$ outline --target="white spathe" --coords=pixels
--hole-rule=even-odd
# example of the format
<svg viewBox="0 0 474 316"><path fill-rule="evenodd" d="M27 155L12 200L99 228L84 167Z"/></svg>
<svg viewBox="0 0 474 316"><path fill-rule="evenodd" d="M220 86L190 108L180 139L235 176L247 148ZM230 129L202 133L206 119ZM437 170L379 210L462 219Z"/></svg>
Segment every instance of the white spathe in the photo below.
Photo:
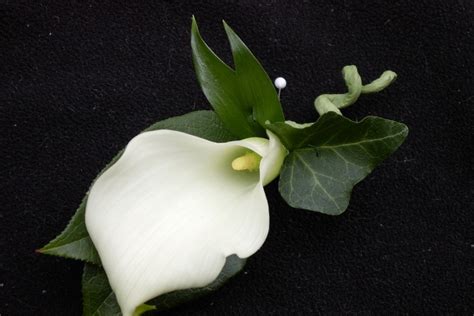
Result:
<svg viewBox="0 0 474 316"><path fill-rule="evenodd" d="M269 225L268 205L263 186L278 176L287 151L275 135L267 131L269 139L252 138L224 143L215 143L184 133L167 130L144 132L131 140L120 159L97 179L90 191L86 207L86 225L91 238L97 249L111 286L116 296L124 316L132 316L137 306L159 295L176 290L203 287L215 280L224 266L227 256L235 254L242 258L249 257L260 248L267 236ZM245 154L250 150L262 156L259 171L234 171L231 166L234 159Z"/></svg>

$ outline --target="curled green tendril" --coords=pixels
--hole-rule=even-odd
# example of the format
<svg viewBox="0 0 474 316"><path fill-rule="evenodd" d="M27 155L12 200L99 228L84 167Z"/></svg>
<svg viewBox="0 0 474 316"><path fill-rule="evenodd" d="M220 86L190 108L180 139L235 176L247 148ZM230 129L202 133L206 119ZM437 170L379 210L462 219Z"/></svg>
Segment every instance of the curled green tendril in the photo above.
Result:
<svg viewBox="0 0 474 316"><path fill-rule="evenodd" d="M340 109L347 107L355 103L361 94L366 94L379 92L387 87L395 80L397 76L394 72L389 70L384 72L379 78L366 85L362 85L362 81L356 66L352 65L344 67L342 71L343 77L348 90L348 92L343 94L324 94L317 97L314 103L316 109L320 115L332 111L342 115Z"/></svg>

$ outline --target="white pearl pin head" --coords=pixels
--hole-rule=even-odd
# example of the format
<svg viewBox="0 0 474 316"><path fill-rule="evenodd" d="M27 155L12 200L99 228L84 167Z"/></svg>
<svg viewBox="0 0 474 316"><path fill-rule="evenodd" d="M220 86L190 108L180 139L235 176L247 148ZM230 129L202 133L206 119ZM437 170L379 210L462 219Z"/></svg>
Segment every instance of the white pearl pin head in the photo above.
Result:
<svg viewBox="0 0 474 316"><path fill-rule="evenodd" d="M287 83L285 79L283 77L279 77L275 79L274 84L275 86L278 90L278 98L280 99L281 90L285 88Z"/></svg>
<svg viewBox="0 0 474 316"><path fill-rule="evenodd" d="M274 84L276 88L280 90L285 88L287 83L285 79L283 77L279 77L275 79Z"/></svg>

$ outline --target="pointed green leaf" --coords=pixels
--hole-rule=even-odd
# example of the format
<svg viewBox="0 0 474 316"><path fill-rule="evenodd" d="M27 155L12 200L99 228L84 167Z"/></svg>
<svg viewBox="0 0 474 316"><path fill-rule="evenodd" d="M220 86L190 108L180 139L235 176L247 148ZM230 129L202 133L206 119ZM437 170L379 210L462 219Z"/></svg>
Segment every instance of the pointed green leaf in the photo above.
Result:
<svg viewBox="0 0 474 316"><path fill-rule="evenodd" d="M89 264L85 264L82 281L83 301L83 315L86 316L114 315L121 316L120 308L113 292L108 282L105 272L101 267ZM224 285L227 281L243 269L245 263L245 259L241 259L234 255L228 257L222 271L214 282L205 287L171 292L163 295L137 307L135 314L140 315L146 311L155 310L166 310L186 302L197 299L218 289Z"/></svg>
<svg viewBox="0 0 474 316"><path fill-rule="evenodd" d="M100 264L100 260L97 252L87 232L85 224L85 206L87 198L84 197L78 209L63 232L45 246L37 251L41 253L75 259L81 260L96 264Z"/></svg>
<svg viewBox="0 0 474 316"><path fill-rule="evenodd" d="M196 21L193 16L191 35L191 44L193 52L193 60L198 81L206 97L229 131L239 138L245 138L253 136L264 136L265 132L263 127L266 121L274 122L283 121L284 117L276 92L270 79L258 61L237 35L225 23L225 27L231 47L235 65L235 71L224 63L207 45L200 35Z"/></svg>
<svg viewBox="0 0 474 316"><path fill-rule="evenodd" d="M85 208L87 197L87 193L80 206L63 232L45 246L37 251L41 253L81 260L96 264L100 264L100 260L86 229L85 222ZM230 141L235 139L224 127L222 123L214 112L210 111L196 111L180 116L167 119L156 123L144 131L163 129L169 129L183 132L216 142L223 142ZM114 158L101 172L100 175L117 161L123 151L120 151Z"/></svg>
<svg viewBox="0 0 474 316"><path fill-rule="evenodd" d="M274 86L271 80L259 62L249 49L232 29L224 21L224 26L230 43L233 57L241 104L251 104L253 108L253 117L264 127L267 121L274 122L284 121L284 117L280 103Z"/></svg>
<svg viewBox="0 0 474 316"><path fill-rule="evenodd" d="M353 186L364 178L380 163L397 149L407 136L408 129L404 124L377 117L367 117L360 122L355 122L334 113L330 112L325 114L314 124L309 127L299 129L288 125L274 124L268 128L276 133L286 144L291 144L292 152L287 156L280 175L279 190L284 199L293 207L316 211L331 215L338 215L345 211L349 203L350 196Z"/></svg>
<svg viewBox="0 0 474 316"><path fill-rule="evenodd" d="M111 289L105 272L101 267L90 264L85 264L82 279L83 307L83 316L98 316L102 315L111 316L121 316L121 311L114 294Z"/></svg>

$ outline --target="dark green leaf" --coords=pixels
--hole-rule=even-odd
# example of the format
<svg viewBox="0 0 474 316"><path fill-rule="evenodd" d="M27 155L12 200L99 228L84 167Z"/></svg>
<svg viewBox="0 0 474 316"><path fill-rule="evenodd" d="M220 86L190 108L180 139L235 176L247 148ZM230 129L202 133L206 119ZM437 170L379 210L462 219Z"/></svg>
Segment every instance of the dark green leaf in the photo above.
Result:
<svg viewBox="0 0 474 316"><path fill-rule="evenodd" d="M120 308L116 300L115 295L111 289L105 272L101 267L85 263L82 279L83 305L83 316L97 316L101 315L108 316L122 316Z"/></svg>
<svg viewBox="0 0 474 316"><path fill-rule="evenodd" d="M281 170L279 188L280 192L285 200L293 207L317 211L331 215L338 215L345 211L348 205L353 186L364 178L381 162L398 148L407 136L408 129L404 124L377 117L368 117L360 122L355 122L336 114L329 112L321 117L316 123L309 127L301 129L285 126L281 124L273 125L271 129L294 149L287 157Z"/></svg>
<svg viewBox="0 0 474 316"><path fill-rule="evenodd" d="M283 122L278 122L271 124L267 124L267 128L278 136L287 149L292 150L306 147L310 145L315 146L320 143L323 142L332 137L337 137L337 135L335 134L344 135L344 130L350 126L350 120L334 112L327 112L318 119L318 121L311 125L303 128L298 128Z"/></svg>
<svg viewBox="0 0 474 316"><path fill-rule="evenodd" d="M100 267L94 265L86 264L84 268L83 278L82 282L83 286L83 306L84 316L97 316L101 315L108 316L121 316L120 308L116 299L115 295L110 287L104 270ZM136 316L144 312L154 310L165 310L186 302L196 299L212 292L220 288L232 277L242 270L245 264L245 259L241 259L234 255L227 257L225 265L217 279L206 287L176 291L165 294L146 303L139 306L136 311Z"/></svg>
<svg viewBox="0 0 474 316"><path fill-rule="evenodd" d="M261 126L265 127L267 121L274 122L284 121L284 115L274 86L268 75L249 49L232 29L224 22L224 26L231 46L239 92L241 98L240 103L244 105L248 104L252 105L253 111L253 117L259 122Z"/></svg>
<svg viewBox="0 0 474 316"><path fill-rule="evenodd" d="M283 113L273 84L261 65L247 47L228 25L224 24L231 47L235 66L235 71L227 65L209 48L200 35L197 24L193 17L191 42L195 69L198 80L203 91L210 103L225 125L232 133L240 138L265 135L264 127L266 121L275 122L284 120Z"/></svg>
<svg viewBox="0 0 474 316"><path fill-rule="evenodd" d="M101 267L90 264L85 264L82 279L83 305L83 316L121 316L122 314L114 293L110 287L105 271ZM142 304L136 308L134 316L140 315L148 311L155 310L154 306L146 304Z"/></svg>
<svg viewBox="0 0 474 316"><path fill-rule="evenodd" d="M345 117L334 112L328 112L320 117L315 123L302 128L298 128L284 122L280 122L269 124L266 127L278 136L287 149L292 150L311 146L315 147L323 145L337 145L359 141L362 138L377 138L379 133L388 132L392 125L395 127L407 129L404 124L378 117L374 117L368 116L359 122L355 122Z"/></svg>
<svg viewBox="0 0 474 316"><path fill-rule="evenodd" d="M242 259L235 255L227 256L226 262L219 276L211 283L205 287L199 288L189 289L176 291L162 295L148 302L148 304L156 306L157 310L164 310L172 308L186 302L197 299L221 288L228 280L234 276L244 268L247 259Z"/></svg>
<svg viewBox="0 0 474 316"><path fill-rule="evenodd" d="M224 126L222 122L216 114L212 111L206 111L202 110L188 113L184 115L170 118L158 122L152 125L143 132L164 129L179 131L215 142L228 142L236 139Z"/></svg>
<svg viewBox="0 0 474 316"><path fill-rule="evenodd" d="M87 193L80 206L64 231L57 237L38 251L42 253L87 261L91 263L100 264L99 258L86 229L85 222L85 208L87 197ZM180 116L171 118L155 123L144 131L149 131L161 129L167 129L179 131L217 142L223 142L230 141L235 139L225 128L214 112L210 111L196 111ZM101 174L116 162L123 152L123 149L101 172Z"/></svg>
<svg viewBox="0 0 474 316"><path fill-rule="evenodd" d="M45 246L37 251L41 253L86 261L95 264L100 264L100 259L86 229L85 222L85 206L87 198L87 194L83 199L78 209L63 232Z"/></svg>

